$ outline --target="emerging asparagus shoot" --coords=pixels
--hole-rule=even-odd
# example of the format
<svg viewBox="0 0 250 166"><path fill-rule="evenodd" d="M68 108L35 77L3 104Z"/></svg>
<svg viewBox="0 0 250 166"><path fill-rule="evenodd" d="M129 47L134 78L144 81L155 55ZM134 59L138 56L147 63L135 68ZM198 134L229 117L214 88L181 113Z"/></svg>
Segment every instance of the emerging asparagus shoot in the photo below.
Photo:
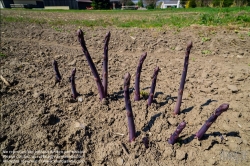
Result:
<svg viewBox="0 0 250 166"><path fill-rule="evenodd" d="M59 83L60 84L62 78L61 77L60 73L58 69L58 64L56 60L53 61L53 66L55 74L55 84Z"/></svg>
<svg viewBox="0 0 250 166"><path fill-rule="evenodd" d="M144 137L142 140L142 141L145 146L145 148L149 148L149 141L148 137Z"/></svg>
<svg viewBox="0 0 250 166"><path fill-rule="evenodd" d="M127 113L128 122L129 138L129 142L131 142L135 140L135 127L133 115L131 104L129 93L130 79L131 77L129 73L126 73L124 77L124 95L126 107Z"/></svg>
<svg viewBox="0 0 250 166"><path fill-rule="evenodd" d="M89 65L97 85L100 97L100 101L101 100L105 97L103 85L102 84L98 73L95 66L89 53L87 49L83 34L83 31L80 29L79 28L77 32L78 40L82 48L82 50L84 53Z"/></svg>
<svg viewBox="0 0 250 166"><path fill-rule="evenodd" d="M208 129L212 124L213 123L215 122L219 115L223 114L221 113L227 111L229 107L229 104L225 104L227 103L220 105L215 111L213 115L211 115L211 116L205 123L201 128L196 134L196 139L197 137L199 141L200 140Z"/></svg>
<svg viewBox="0 0 250 166"><path fill-rule="evenodd" d="M181 122L178 126L176 130L171 136L168 141L168 143L173 145L174 144L176 143L179 136L179 135L186 126L186 122L182 121L184 122Z"/></svg>
<svg viewBox="0 0 250 166"><path fill-rule="evenodd" d="M154 73L152 77L152 83L150 92L147 103L148 105L149 106L150 106L153 100L153 98L155 90L157 77L159 71L159 67L156 67L154 71Z"/></svg>
<svg viewBox="0 0 250 166"><path fill-rule="evenodd" d="M77 98L78 94L76 90L75 81L75 77L76 69L75 67L72 71L72 73L69 79L69 80L71 83L72 97L74 100Z"/></svg>
<svg viewBox="0 0 250 166"><path fill-rule="evenodd" d="M142 66L143 63L146 58L147 54L146 51L145 53L141 55L139 63L137 68L135 80L135 94L134 99L135 101L139 101L140 99L140 77Z"/></svg>
<svg viewBox="0 0 250 166"><path fill-rule="evenodd" d="M108 46L110 38L110 32L108 32L105 37L104 51L103 64L103 82L104 94L105 96L103 97L106 97L108 93L107 91L108 85Z"/></svg>
<svg viewBox="0 0 250 166"><path fill-rule="evenodd" d="M180 85L178 92L178 96L174 111L174 113L175 115L180 113L180 109L182 100L182 98L184 87L185 82L188 68L189 57L190 51L192 47L192 42L190 42L187 47L186 50L184 64L181 80Z"/></svg>

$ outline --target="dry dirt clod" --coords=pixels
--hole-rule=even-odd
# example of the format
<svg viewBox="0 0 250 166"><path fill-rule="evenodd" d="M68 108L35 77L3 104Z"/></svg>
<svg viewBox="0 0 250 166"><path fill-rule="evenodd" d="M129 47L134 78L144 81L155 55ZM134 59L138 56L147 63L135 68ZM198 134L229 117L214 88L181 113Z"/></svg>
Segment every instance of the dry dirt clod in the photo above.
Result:
<svg viewBox="0 0 250 166"><path fill-rule="evenodd" d="M34 92L33 95L34 98L38 98L40 94L38 92Z"/></svg>
<svg viewBox="0 0 250 166"><path fill-rule="evenodd" d="M182 51L184 49L182 47L178 45L178 46L175 47L175 50L178 51Z"/></svg>
<svg viewBox="0 0 250 166"><path fill-rule="evenodd" d="M120 156L118 159L117 157L117 164L121 166L123 165L124 161Z"/></svg>
<svg viewBox="0 0 250 166"><path fill-rule="evenodd" d="M234 85L227 85L227 87L230 91L231 90L232 93L234 93L238 92L238 88Z"/></svg>
<svg viewBox="0 0 250 166"><path fill-rule="evenodd" d="M174 118L170 117L169 119L168 117L168 121L171 125L176 126L178 123L176 118Z"/></svg>
<svg viewBox="0 0 250 166"><path fill-rule="evenodd" d="M186 152L185 152L181 150L176 150L176 159L180 161L181 160L182 160L186 158Z"/></svg>

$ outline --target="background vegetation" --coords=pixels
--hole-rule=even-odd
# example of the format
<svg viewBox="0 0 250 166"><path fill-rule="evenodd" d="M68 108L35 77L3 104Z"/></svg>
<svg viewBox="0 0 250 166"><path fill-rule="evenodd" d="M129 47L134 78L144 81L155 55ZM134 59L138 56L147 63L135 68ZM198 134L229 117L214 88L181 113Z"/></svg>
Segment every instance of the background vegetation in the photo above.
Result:
<svg viewBox="0 0 250 166"><path fill-rule="evenodd" d="M1 13L1 23L8 22L27 22L43 24L48 24L52 26L56 27L68 24L92 27L96 26L100 26L131 27L148 28L157 27L175 27L179 28L186 27L193 25L218 26L225 26L250 27L250 7L231 7L223 8L197 7L195 8L178 8L180 9L172 8L155 10L65 10L47 10L4 9ZM54 12L56 15L59 11L62 17L53 17ZM18 10L18 12L13 11ZM77 20L74 18L79 18Z"/></svg>
<svg viewBox="0 0 250 166"><path fill-rule="evenodd" d="M109 9L110 5L110 1L108 0L92 0L92 2L91 6L95 9Z"/></svg>
<svg viewBox="0 0 250 166"><path fill-rule="evenodd" d="M181 0L181 5L187 8L191 7L195 8L193 7L225 7L248 6L250 5L250 0Z"/></svg>

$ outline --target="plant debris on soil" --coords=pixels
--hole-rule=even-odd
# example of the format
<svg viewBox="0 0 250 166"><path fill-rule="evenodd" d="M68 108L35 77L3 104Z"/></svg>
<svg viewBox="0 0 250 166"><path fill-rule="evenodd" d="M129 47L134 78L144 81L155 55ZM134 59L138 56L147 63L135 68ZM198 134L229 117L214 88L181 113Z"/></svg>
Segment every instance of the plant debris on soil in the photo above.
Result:
<svg viewBox="0 0 250 166"><path fill-rule="evenodd" d="M23 22L2 22L1 27L1 55L0 68L2 77L12 85L8 86L0 80L1 113L0 148L0 162L6 164L13 160L15 165L26 162L36 162L41 165L52 165L44 160L54 162L53 165L73 164L92 165L122 165L127 166L144 165L248 165L250 158L250 105L250 43L249 28L237 28L237 33L232 28L218 27L192 26L180 29L168 28L155 29L103 27L81 27L85 35L86 45L99 74L102 70L103 50L103 40L107 32L110 31L108 71L108 96L105 101L100 101L97 86L87 62L83 54L76 35L78 25L64 25L62 31L58 31L49 25ZM140 101L134 101L134 77L138 64L138 60L143 52L148 52L142 67L140 85L142 94L149 94L151 83L152 72L158 65L160 69L157 79L153 103L147 108L147 98L142 97ZM123 90L123 83L124 75L127 71L131 74L130 97L134 118L136 133L135 141L129 143L126 113ZM174 108L178 93L186 47L189 41L193 42L181 107L180 115L173 115ZM194 138L196 133L215 110L223 103L229 103L229 109L221 115L209 129L201 140ZM168 140L182 121L186 121L186 127L179 136L178 141L173 145L168 144ZM69 78L73 67L77 69L75 77L76 90L79 94L76 100L72 100ZM55 85L55 76L52 64L53 60L57 61L62 79L60 83Z"/></svg>

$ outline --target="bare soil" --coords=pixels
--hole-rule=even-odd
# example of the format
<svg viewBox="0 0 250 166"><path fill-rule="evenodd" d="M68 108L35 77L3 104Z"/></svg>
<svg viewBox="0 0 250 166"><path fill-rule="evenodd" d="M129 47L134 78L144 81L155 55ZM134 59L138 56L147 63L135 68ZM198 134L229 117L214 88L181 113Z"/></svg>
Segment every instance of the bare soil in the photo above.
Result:
<svg viewBox="0 0 250 166"><path fill-rule="evenodd" d="M65 156L67 151L81 152L79 161L81 164L68 163L68 165L121 165L128 166L139 165L143 166L148 165L248 165L250 158L250 105L250 42L249 29L226 27L211 27L193 26L177 30L168 28L152 29L101 27L88 28L83 26L82 29L85 33L85 40L91 56L100 75L102 70L103 50L103 41L106 33L110 30L111 34L109 49L109 72L108 97L105 102L100 102L98 91L90 69L76 37L77 26L71 25L64 26L57 29L46 24L9 23L5 22L1 24L1 51L5 56L1 58L1 75L13 85L9 88L1 81L0 85L1 109L0 151L2 164L8 165L10 160L5 157L14 155L11 151L23 151L27 157L27 151L62 151L61 156ZM158 75L154 102L148 109L146 105L147 100L143 98L139 102L134 101L133 87L135 74L139 58L143 52L147 52L148 56L144 62L141 75L141 90L145 93L149 93L151 82L151 77L156 66L160 67L161 71ZM132 75L131 86L131 100L137 134L135 142L129 144L126 113L123 92L123 78L126 71ZM190 40L194 43L191 51L188 71L181 108L181 114L177 116L172 115L177 96L183 65L186 45ZM229 110L223 113L209 129L201 141L194 138L195 134L215 110L223 103L229 103ZM181 134L178 143L172 146L166 141L175 130L178 124L185 120L188 124ZM75 102L71 100L71 91L68 79L73 68L76 68L76 88L80 95ZM58 62L63 79L61 84L54 86L54 75L52 63L55 58ZM41 154L37 153L36 158L28 158L33 161L37 161L37 165L51 165L42 161ZM141 140L147 136L149 140L149 147L147 150ZM29 159L19 158L19 163ZM52 165L64 165L61 163L53 163ZM70 158L64 157L65 162ZM222 135L225 140L220 140ZM77 100L81 97L82 101Z"/></svg>

